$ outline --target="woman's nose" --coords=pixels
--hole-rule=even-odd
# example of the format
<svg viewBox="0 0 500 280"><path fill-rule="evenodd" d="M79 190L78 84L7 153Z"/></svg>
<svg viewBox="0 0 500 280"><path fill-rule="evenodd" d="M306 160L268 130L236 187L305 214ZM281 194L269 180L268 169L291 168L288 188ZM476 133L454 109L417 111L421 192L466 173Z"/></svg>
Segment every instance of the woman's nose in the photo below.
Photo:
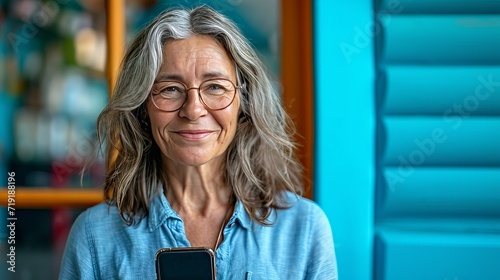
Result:
<svg viewBox="0 0 500 280"><path fill-rule="evenodd" d="M187 100L181 108L179 112L179 116L187 118L191 120L195 120L207 114L207 110L200 97L198 88L191 88L186 91L187 96Z"/></svg>

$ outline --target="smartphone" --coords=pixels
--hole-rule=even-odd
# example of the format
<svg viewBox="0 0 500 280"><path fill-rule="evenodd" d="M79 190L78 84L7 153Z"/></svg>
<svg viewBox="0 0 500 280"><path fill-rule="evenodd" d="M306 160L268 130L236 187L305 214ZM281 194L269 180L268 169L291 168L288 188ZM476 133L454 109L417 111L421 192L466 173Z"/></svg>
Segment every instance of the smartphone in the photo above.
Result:
<svg viewBox="0 0 500 280"><path fill-rule="evenodd" d="M158 280L172 280L183 279L188 280L192 279L201 280L215 280L215 257L214 252L211 248L199 247L188 247L184 248L165 248L158 250L155 256L156 275Z"/></svg>

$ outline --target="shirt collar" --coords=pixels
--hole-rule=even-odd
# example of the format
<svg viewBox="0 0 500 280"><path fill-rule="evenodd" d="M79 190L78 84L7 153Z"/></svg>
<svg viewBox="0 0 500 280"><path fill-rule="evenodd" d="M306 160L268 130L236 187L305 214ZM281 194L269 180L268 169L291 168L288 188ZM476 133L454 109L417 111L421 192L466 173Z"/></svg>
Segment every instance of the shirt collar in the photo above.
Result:
<svg viewBox="0 0 500 280"><path fill-rule="evenodd" d="M235 222L235 221L239 223L243 228L248 229L250 228L252 221L251 217L249 215L246 211L243 204L242 204L240 200L237 200L235 207L235 211L234 211L233 215L227 224L231 224Z"/></svg>
<svg viewBox="0 0 500 280"><path fill-rule="evenodd" d="M180 216L173 210L166 198L163 192L161 192L153 198L150 202L148 218L148 226L150 231L153 231L159 227L164 223L165 223L167 219L172 218L181 220Z"/></svg>
<svg viewBox="0 0 500 280"><path fill-rule="evenodd" d="M165 223L167 219L172 218L181 220L180 216L173 210L165 196L163 192L157 195L151 200L149 208L148 221L148 227L150 231L154 231L164 223ZM250 228L252 222L251 218L246 211L241 201L237 200L234 213L228 223L229 224L236 222L238 222L243 228L248 229Z"/></svg>

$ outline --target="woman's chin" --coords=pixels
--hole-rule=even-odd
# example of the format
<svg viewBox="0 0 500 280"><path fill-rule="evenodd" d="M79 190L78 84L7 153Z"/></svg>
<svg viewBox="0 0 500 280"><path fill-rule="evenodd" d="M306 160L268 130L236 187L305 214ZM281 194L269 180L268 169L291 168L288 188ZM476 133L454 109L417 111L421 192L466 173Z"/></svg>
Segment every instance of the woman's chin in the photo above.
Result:
<svg viewBox="0 0 500 280"><path fill-rule="evenodd" d="M219 155L208 154L203 152L187 151L183 153L177 153L177 155L166 158L167 162L172 162L170 163L186 166L195 167L209 164L220 165L222 164L222 157Z"/></svg>

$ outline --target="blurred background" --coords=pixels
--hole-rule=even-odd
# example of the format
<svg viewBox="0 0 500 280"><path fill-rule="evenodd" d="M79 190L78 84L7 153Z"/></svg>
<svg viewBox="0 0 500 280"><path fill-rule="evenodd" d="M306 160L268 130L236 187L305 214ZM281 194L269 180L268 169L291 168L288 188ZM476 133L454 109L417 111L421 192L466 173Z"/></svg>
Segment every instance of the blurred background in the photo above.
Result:
<svg viewBox="0 0 500 280"><path fill-rule="evenodd" d="M285 106L297 124L301 158L305 166L306 196L316 201L328 215L334 235L340 279L369 280L433 279L448 280L479 279L500 279L500 0L336 0L218 0L210 1L124 0L125 45L158 13L169 7L207 4L234 20L253 45L268 68L270 76L282 93ZM7 272L7 227L0 227L0 279L57 279L61 257L71 224L82 210L101 199L99 195L105 169L103 155L81 179L80 170L93 153L96 117L108 101L109 4L120 0L0 0L0 186L7 186L7 172L14 171L18 193L16 205L16 273ZM63 203L50 204L51 197L69 190L77 190L79 198L62 197ZM46 197L40 188L51 190L47 205L40 204ZM0 220L7 221L7 209L0 208ZM4 190L1 204L6 205L7 196ZM89 200L84 194L93 194Z"/></svg>

